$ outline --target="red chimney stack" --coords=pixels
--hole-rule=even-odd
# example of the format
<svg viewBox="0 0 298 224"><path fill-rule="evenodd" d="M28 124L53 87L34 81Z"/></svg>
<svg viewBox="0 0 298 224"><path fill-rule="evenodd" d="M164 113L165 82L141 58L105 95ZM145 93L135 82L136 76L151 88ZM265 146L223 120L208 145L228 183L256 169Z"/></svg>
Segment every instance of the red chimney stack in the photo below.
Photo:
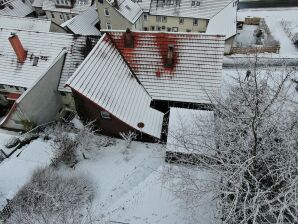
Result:
<svg viewBox="0 0 298 224"><path fill-rule="evenodd" d="M23 63L25 62L27 55L27 51L25 51L19 38L16 34L12 34L12 36L8 38L9 41L11 45L14 50L18 60L18 62Z"/></svg>

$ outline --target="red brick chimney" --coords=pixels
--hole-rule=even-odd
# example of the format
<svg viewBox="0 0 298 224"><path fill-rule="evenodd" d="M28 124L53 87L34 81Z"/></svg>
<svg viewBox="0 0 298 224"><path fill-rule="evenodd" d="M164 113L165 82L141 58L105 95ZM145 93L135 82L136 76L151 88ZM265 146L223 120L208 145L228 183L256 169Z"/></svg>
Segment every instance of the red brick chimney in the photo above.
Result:
<svg viewBox="0 0 298 224"><path fill-rule="evenodd" d="M19 63L24 63L26 59L27 55L27 51L25 51L20 40L17 35L12 33L11 35L13 35L7 39L9 40L9 41L11 45L14 50L17 57Z"/></svg>
<svg viewBox="0 0 298 224"><path fill-rule="evenodd" d="M166 63L166 67L172 67L173 65L174 48L174 45L170 44L168 45L167 58Z"/></svg>
<svg viewBox="0 0 298 224"><path fill-rule="evenodd" d="M127 28L125 33L124 36L124 47L127 48L133 48L134 46L134 40L133 33L129 30L131 29Z"/></svg>

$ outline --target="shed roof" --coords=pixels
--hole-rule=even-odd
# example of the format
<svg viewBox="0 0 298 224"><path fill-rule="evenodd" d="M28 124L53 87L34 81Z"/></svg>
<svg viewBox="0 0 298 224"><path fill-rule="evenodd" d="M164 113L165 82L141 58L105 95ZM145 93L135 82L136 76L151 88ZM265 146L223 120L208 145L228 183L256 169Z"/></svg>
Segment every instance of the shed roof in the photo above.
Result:
<svg viewBox="0 0 298 224"><path fill-rule="evenodd" d="M196 110L172 107L170 110L169 124L168 128L167 147L167 151L174 152L186 153L205 154L214 150L215 148L214 116L214 111Z"/></svg>
<svg viewBox="0 0 298 224"><path fill-rule="evenodd" d="M100 31L95 27L95 24L99 22L99 19L98 14L96 8L90 6L87 10L71 19L61 24L62 27L66 27L70 30L75 34L86 35L97 35L97 36L101 35Z"/></svg>
<svg viewBox="0 0 298 224"><path fill-rule="evenodd" d="M115 47L108 35L104 34L103 36L71 78L66 82L71 88L80 93L124 122L133 128L139 130L138 125L141 122L145 124L142 132L160 139L163 117L164 114L150 107L151 97L138 81L123 58L120 53Z"/></svg>
<svg viewBox="0 0 298 224"><path fill-rule="evenodd" d="M231 3L224 8L218 13L213 17L210 20L207 27L206 33L211 34L220 34L225 35L227 39L237 34L236 26L237 14L237 5L238 4L233 1Z"/></svg>
<svg viewBox="0 0 298 224"><path fill-rule="evenodd" d="M23 30L31 31L44 32L50 32L51 20L34 18L26 17L21 18L21 17L10 16L6 16L0 15L0 28L12 29Z"/></svg>
<svg viewBox="0 0 298 224"><path fill-rule="evenodd" d="M78 66L83 60L83 56L80 50L85 42L85 37L75 37L74 35L61 33L47 33L28 31L24 31L9 29L0 29L0 47L1 51L0 56L0 83L10 85L28 88L44 73L63 49L64 49L68 52L66 58L63 69L60 84L62 87L67 80ZM12 33L17 34L25 50L28 50L26 61L22 64L17 62L17 58L14 51L11 46L8 39ZM34 57L39 57L37 66L33 66Z"/></svg>
<svg viewBox="0 0 298 224"><path fill-rule="evenodd" d="M142 14L143 12L139 4L131 0L116 0L118 1L119 9L114 8L121 14L121 15L133 24L135 23ZM113 6L114 2L114 0L107 0L108 3Z"/></svg>
<svg viewBox="0 0 298 224"><path fill-rule="evenodd" d="M224 47L224 36L189 33L182 33L140 32L133 32L134 38L134 48L124 48L124 32L116 31L110 31L109 35L123 56L145 88L149 93L153 99L160 100L184 102L197 103L210 103L210 97L217 94L220 86ZM165 67L165 63L167 55L167 51L169 44L174 45L173 66L169 68Z"/></svg>
<svg viewBox="0 0 298 224"><path fill-rule="evenodd" d="M0 9L0 15L8 15L13 16L24 17L32 13L34 10L30 1L31 0L11 0L4 4L4 8Z"/></svg>
<svg viewBox="0 0 298 224"><path fill-rule="evenodd" d="M173 16L193 18L210 19L214 16L230 3L230 2L235 0L171 0L167 1L159 0L152 0L150 10L150 14L154 15Z"/></svg>

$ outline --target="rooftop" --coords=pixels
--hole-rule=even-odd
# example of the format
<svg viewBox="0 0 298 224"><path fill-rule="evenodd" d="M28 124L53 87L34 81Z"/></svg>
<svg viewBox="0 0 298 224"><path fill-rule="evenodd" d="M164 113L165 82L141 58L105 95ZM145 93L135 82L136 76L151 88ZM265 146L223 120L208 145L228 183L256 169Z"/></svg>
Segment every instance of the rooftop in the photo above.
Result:
<svg viewBox="0 0 298 224"><path fill-rule="evenodd" d="M139 4L131 0L116 0L118 1L119 9L116 9L120 14L132 23L134 24L142 14L143 12ZM108 3L112 5L114 4L114 0L107 0Z"/></svg>
<svg viewBox="0 0 298 224"><path fill-rule="evenodd" d="M61 83L62 87L65 83L65 82L83 60L84 58L81 52L81 49L85 44L86 39L82 37L76 37L70 34L54 33L48 33L28 31L24 31L9 29L0 29L0 47L1 51L0 56L0 83L10 85L28 88L45 72L62 50L67 50L68 52L62 72ZM12 47L10 44L8 39L11 35L11 33L15 33L19 38L24 48L27 52L27 58L24 63L19 63ZM38 61L36 66L33 65L35 57L38 57Z"/></svg>
<svg viewBox="0 0 298 224"><path fill-rule="evenodd" d="M71 19L61 24L62 27L66 27L70 30L75 34L86 35L94 35L98 36L102 34L100 32L95 26L99 21L98 13L97 12L96 8L90 6L87 10Z"/></svg>
<svg viewBox="0 0 298 224"><path fill-rule="evenodd" d="M167 151L185 153L192 153L201 154L206 153L211 150L215 148L214 121L214 112L212 111L196 110L172 107L170 109L170 113L168 130L167 147Z"/></svg>
<svg viewBox="0 0 298 224"><path fill-rule="evenodd" d="M163 119L163 113L160 112L150 107L150 104L152 99L148 93L134 75L120 53L115 47L110 37L106 33L103 36L71 78L67 81L67 85L90 100L133 128L139 130L138 124L143 122L144 126L142 132L154 137L160 138Z"/></svg>
<svg viewBox="0 0 298 224"><path fill-rule="evenodd" d="M171 16L175 16L193 18L210 19L213 17L229 4L231 2L235 0L174 0L165 1L161 0L152 0L150 10L150 14L155 15Z"/></svg>
<svg viewBox="0 0 298 224"><path fill-rule="evenodd" d="M32 13L34 10L30 1L31 0L9 0L0 7L0 15L8 15L13 16L24 17Z"/></svg>
<svg viewBox="0 0 298 224"><path fill-rule="evenodd" d="M4 16L0 15L0 28L12 29L21 30L33 31L40 32L48 32L50 31L51 21L46 19L41 19L26 17L23 18L11 16Z"/></svg>
<svg viewBox="0 0 298 224"><path fill-rule="evenodd" d="M224 44L224 36L189 33L143 32L133 32L134 44L134 48L124 48L124 41L125 31L112 31L107 33L112 39L115 44L112 48L117 48L126 62L128 63L134 73L148 92L151 97L156 100L160 100L209 104L211 96L217 94L220 84L223 58ZM171 44L173 48L173 64L169 67L165 65L167 60L168 48Z"/></svg>

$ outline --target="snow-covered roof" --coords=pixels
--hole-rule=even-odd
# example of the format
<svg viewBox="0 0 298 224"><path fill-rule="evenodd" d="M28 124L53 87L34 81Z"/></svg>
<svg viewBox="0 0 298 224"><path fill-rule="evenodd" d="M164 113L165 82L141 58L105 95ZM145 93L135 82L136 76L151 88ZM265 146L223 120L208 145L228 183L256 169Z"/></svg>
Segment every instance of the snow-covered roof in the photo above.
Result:
<svg viewBox="0 0 298 224"><path fill-rule="evenodd" d="M61 24L62 27L66 27L70 30L75 34L86 35L97 35L97 36L101 35L100 31L95 27L95 24L99 22L99 19L98 14L96 8L92 7L91 7L87 9L87 10L71 19Z"/></svg>
<svg viewBox="0 0 298 224"><path fill-rule="evenodd" d="M144 12L149 12L150 10L151 0L141 0L137 1L137 2L143 11Z"/></svg>
<svg viewBox="0 0 298 224"><path fill-rule="evenodd" d="M138 123L142 122L145 125L142 132L155 137L160 138L163 119L163 113L160 112L150 107L151 98L147 92L134 76L129 67L119 52L115 47L110 38L105 34L93 49L81 65L67 82L67 85L73 89L86 97L113 115L133 128L139 130Z"/></svg>
<svg viewBox="0 0 298 224"><path fill-rule="evenodd" d="M220 85L224 46L224 36L216 35L210 35L195 33L178 33L156 32L147 32L143 31L133 32L134 38L134 48L124 48L124 38L125 32L115 31L111 31L109 34L125 59L153 99L158 100L198 103L203 103L210 104L210 97L217 94ZM173 45L174 49L173 58L173 67L166 67L167 53L169 45Z"/></svg>
<svg viewBox="0 0 298 224"><path fill-rule="evenodd" d="M114 8L121 14L121 15L132 23L134 24L142 14L143 12L139 4L131 0L116 0L118 1L119 9ZM107 2L113 6L114 2L114 0L107 0Z"/></svg>
<svg viewBox="0 0 298 224"><path fill-rule="evenodd" d="M46 19L40 19L27 17L19 18L21 17L5 16L1 16L0 14L0 28L12 29L23 30L41 32L48 32L50 31L51 21Z"/></svg>
<svg viewBox="0 0 298 224"><path fill-rule="evenodd" d="M34 7L36 7L41 8L43 4L43 1L45 0L33 0L32 5Z"/></svg>
<svg viewBox="0 0 298 224"><path fill-rule="evenodd" d="M0 83L10 85L28 88L44 73L63 49L67 49L68 53L64 65L60 85L63 86L68 78L78 66L81 61L83 61L83 56L80 57L80 49L85 42L85 38L81 37L76 37L70 34L56 33L47 33L28 31L24 31L9 29L0 29L0 47L1 51L0 56ZM24 63L17 62L17 57L8 39L11 35L11 33L15 33L19 38L25 50L27 50L27 58ZM39 57L37 65L33 66L34 57Z"/></svg>
<svg viewBox="0 0 298 224"><path fill-rule="evenodd" d="M42 10L45 11L56 11L60 12L76 14L80 14L80 13L85 11L86 10L91 6L92 2L92 0L76 0L76 1L72 8L68 8L56 7L55 2L54 0L44 0L42 7Z"/></svg>
<svg viewBox="0 0 298 224"><path fill-rule="evenodd" d="M169 124L168 128L167 147L167 151L173 152L188 153L194 153L199 154L208 153L215 149L214 122L214 111L196 110L180 108L176 108L172 107L170 110Z"/></svg>
<svg viewBox="0 0 298 224"><path fill-rule="evenodd" d="M165 1L166 3L160 0L152 0L150 10L150 14L155 15L171 16L175 16L193 18L210 19L214 16L225 7L233 0L185 0L169 1Z"/></svg>
<svg viewBox="0 0 298 224"><path fill-rule="evenodd" d="M31 0L11 0L4 4L4 8L0 8L0 15L8 15L13 16L24 17L28 15L34 11L34 10L30 1Z"/></svg>
<svg viewBox="0 0 298 224"><path fill-rule="evenodd" d="M207 28L206 33L211 34L220 34L225 35L227 39L237 34L236 26L237 14L237 4L235 4L233 0L232 2L213 17L210 19Z"/></svg>

